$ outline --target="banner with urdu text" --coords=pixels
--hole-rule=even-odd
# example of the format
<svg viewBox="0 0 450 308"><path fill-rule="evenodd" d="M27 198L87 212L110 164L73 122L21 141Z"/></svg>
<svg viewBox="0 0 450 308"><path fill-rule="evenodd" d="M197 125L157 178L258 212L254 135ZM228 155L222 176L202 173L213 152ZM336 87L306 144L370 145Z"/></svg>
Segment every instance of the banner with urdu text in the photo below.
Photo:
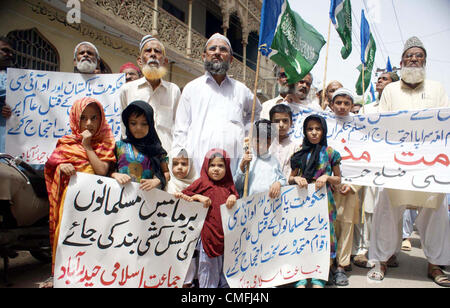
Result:
<svg viewBox="0 0 450 308"><path fill-rule="evenodd" d="M6 152L14 156L22 156L25 162L33 164L44 164L54 149L58 139L71 133L69 117L70 110L73 102L83 97L92 97L100 101L104 107L106 119L110 125L116 138L120 138L121 120L120 89L125 82L124 74L83 74L32 70L8 68L7 75L6 103L12 108L12 116L6 121Z"/></svg>
<svg viewBox="0 0 450 308"><path fill-rule="evenodd" d="M318 113L326 118L328 130L327 139L328 145L339 151L342 157L341 169L343 182L350 184L439 193L450 193L450 108L390 112L362 115L356 115L340 118L331 113L325 112ZM303 139L303 120L310 114L319 112L308 109L304 109L298 113L294 115L294 126L290 133L293 139L301 143Z"/></svg>
<svg viewBox="0 0 450 308"><path fill-rule="evenodd" d="M200 203L177 199L172 195L157 189L147 192L140 190L138 183L130 183L124 186L119 185L115 179L82 173L78 173L71 177L66 195L56 255L54 274L54 287L132 287L137 288L182 287L207 213L207 209Z"/></svg>
<svg viewBox="0 0 450 308"><path fill-rule="evenodd" d="M267 193L259 193L238 200L233 208L229 209L223 204L221 208L222 221L225 237L225 246L223 271L229 285L233 288L263 288L286 284L307 278L328 279L330 252L330 230L328 212L328 199L325 187L316 191L313 183L306 189L301 189L297 186L286 186L281 188L281 196L276 199L270 199Z"/></svg>

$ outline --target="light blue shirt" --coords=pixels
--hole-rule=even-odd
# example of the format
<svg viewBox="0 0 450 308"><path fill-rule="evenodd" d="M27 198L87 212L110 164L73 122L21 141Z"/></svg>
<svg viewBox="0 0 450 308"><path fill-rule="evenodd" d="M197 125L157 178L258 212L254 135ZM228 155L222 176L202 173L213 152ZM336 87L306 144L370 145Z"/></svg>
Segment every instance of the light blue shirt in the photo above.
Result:
<svg viewBox="0 0 450 308"><path fill-rule="evenodd" d="M283 186L287 185L286 177L283 174L279 163L277 159L269 153L259 156L253 154L253 158L249 166L248 193L249 196L255 194L269 191L272 184L278 181ZM240 196L243 196L243 192L245 179L245 173L242 172L238 167L234 178L235 186Z"/></svg>

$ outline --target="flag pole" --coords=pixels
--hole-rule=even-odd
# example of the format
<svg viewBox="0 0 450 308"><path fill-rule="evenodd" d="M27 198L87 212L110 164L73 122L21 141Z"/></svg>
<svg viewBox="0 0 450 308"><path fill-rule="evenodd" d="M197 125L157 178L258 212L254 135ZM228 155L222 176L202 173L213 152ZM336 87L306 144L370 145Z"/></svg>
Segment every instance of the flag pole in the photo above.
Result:
<svg viewBox="0 0 450 308"><path fill-rule="evenodd" d="M365 79L364 77L365 65L366 64L362 63L362 98L364 103L365 86Z"/></svg>
<svg viewBox="0 0 450 308"><path fill-rule="evenodd" d="M261 52L262 51L258 50L256 71L254 84L253 101L251 119L251 124L248 137L248 142L250 143L252 139L253 124L255 116L255 110L257 95L257 90L259 75ZM244 192L243 197L247 197L248 195L248 186L249 168L247 167L245 171Z"/></svg>
<svg viewBox="0 0 450 308"><path fill-rule="evenodd" d="M362 94L363 104L364 106L365 98L364 100L365 86L364 77L365 65L366 64L362 63ZM365 207L364 200L361 204L361 224L364 224L365 218Z"/></svg>
<svg viewBox="0 0 450 308"><path fill-rule="evenodd" d="M324 108L324 104L326 85L327 66L329 50L330 37L331 25L331 18L329 18L328 34L327 41L327 45L325 61L324 77L323 82L322 92L322 96L321 105L322 109L326 109Z"/></svg>

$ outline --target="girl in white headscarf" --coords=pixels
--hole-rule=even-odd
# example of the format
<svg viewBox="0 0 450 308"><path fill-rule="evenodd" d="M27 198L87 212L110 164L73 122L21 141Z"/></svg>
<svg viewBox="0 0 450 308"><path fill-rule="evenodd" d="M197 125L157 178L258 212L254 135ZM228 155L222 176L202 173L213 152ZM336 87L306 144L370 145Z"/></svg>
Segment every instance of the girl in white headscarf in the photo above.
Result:
<svg viewBox="0 0 450 308"><path fill-rule="evenodd" d="M196 177L195 170L193 166L192 159L188 158L188 155L185 149L181 149L173 149L169 154L169 161L168 165L170 174L170 179L166 187L166 191L171 194L180 193L195 181ZM188 270L183 286L188 288L193 286L193 282L196 277L197 270L198 256L198 252L199 251L195 250L194 255Z"/></svg>
<svg viewBox="0 0 450 308"><path fill-rule="evenodd" d="M186 188L196 180L196 173L192 161L192 159L188 158L188 155L185 149L178 149L180 148L172 150L169 154L169 161L168 165L170 174L170 181L168 182L166 191L171 194L174 194L182 191Z"/></svg>

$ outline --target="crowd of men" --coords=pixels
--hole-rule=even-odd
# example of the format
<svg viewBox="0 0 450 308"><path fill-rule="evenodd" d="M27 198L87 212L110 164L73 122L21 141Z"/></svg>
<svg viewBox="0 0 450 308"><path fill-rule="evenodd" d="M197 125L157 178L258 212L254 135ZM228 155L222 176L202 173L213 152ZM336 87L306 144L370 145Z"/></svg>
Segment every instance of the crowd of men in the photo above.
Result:
<svg viewBox="0 0 450 308"><path fill-rule="evenodd" d="M425 78L427 51L422 42L416 37L408 39L402 52L401 65L401 78L394 72L384 72L378 78L376 86L378 97L372 104L358 104L353 93L336 80L330 82L315 96L309 94L314 77L309 74L296 84L288 84L284 68L278 67L279 96L261 104L244 84L230 77L227 73L233 60L233 51L230 41L222 34L215 34L207 41L202 57L205 74L189 82L184 88L182 93L176 84L163 80L167 70L168 60L163 43L151 35L144 36L140 43L137 64L126 63L119 70L127 77L120 96L122 109L135 100L147 101L154 109L155 127L164 148L169 152L173 147L185 148L193 159L196 170L200 170L205 155L211 148L221 148L227 151L231 158L231 170L237 170L238 162L243 153L242 143L250 128L253 105L255 121L261 118L270 119L269 113L271 108L278 104L287 104L295 115L302 106L319 111L327 110L343 117L359 112L364 114L400 110L412 110L436 107L449 107L448 98L441 84ZM343 185L339 192L342 196L337 199L337 206L344 208L338 218L339 228L337 270L339 285L349 284L344 272L351 266L351 259L356 266L368 267L368 279L383 280L389 266L399 266L396 256L404 239L401 224L405 210L414 207L417 214L415 222L428 263L428 276L439 285L450 287L450 281L442 270L442 266L450 265L450 225L448 217L448 205L446 195L420 192L409 192L389 189ZM0 152L5 152L5 123L11 115L11 107L5 103L6 68L12 66L14 54L10 41L3 37L0 41ZM81 42L74 49L74 73L95 74L101 72L99 51L91 42ZM365 222L361 223L359 217L364 202ZM321 92L325 90L324 101Z"/></svg>

